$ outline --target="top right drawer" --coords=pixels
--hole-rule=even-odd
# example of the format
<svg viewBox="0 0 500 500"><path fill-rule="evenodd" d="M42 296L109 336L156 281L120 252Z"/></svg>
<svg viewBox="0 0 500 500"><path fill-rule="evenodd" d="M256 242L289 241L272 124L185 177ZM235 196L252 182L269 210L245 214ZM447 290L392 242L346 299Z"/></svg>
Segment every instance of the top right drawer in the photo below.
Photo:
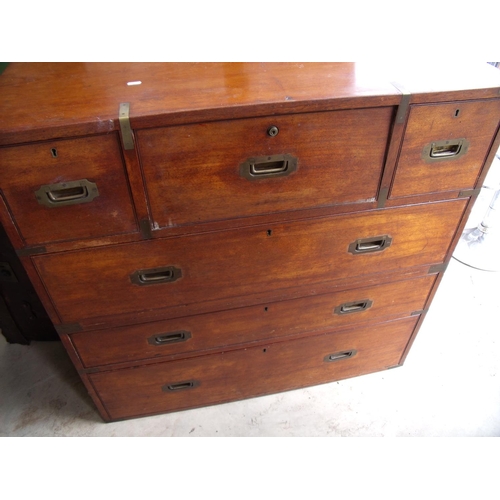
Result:
<svg viewBox="0 0 500 500"><path fill-rule="evenodd" d="M500 121L500 99L486 101L481 100L429 105L411 105L409 117L391 191L390 198L399 198L417 195L469 189L473 189L495 136Z"/></svg>

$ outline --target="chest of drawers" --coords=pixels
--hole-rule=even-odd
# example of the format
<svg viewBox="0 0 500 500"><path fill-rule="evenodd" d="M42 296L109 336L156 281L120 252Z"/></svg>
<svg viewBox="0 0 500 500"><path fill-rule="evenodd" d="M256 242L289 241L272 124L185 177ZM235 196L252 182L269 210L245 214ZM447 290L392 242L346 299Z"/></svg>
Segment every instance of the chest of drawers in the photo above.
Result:
<svg viewBox="0 0 500 500"><path fill-rule="evenodd" d="M11 64L0 78L2 123L0 131L0 219L65 347L105 422L221 403L353 377L402 365L427 311L500 140L500 73L486 65L428 78L353 64Z"/></svg>

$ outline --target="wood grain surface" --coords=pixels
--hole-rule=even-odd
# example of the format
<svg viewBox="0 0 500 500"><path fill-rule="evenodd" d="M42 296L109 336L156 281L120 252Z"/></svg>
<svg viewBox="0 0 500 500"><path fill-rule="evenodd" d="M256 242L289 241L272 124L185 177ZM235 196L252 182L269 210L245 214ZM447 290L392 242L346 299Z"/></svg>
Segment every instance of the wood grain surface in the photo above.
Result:
<svg viewBox="0 0 500 500"><path fill-rule="evenodd" d="M211 349L225 349L248 343L267 342L282 338L335 328L352 326L368 322L378 322L385 318L404 316L423 309L432 286L436 279L436 274L421 278L290 300L243 308L191 316L164 321L97 331L76 333L69 336L86 368L134 361L192 355ZM181 342L154 345L147 340L156 336L171 336L177 332L189 332L189 338ZM373 303L369 308L346 314L338 314L334 310L343 304L362 301L367 299Z"/></svg>
<svg viewBox="0 0 500 500"><path fill-rule="evenodd" d="M117 134L68 140L57 140L41 143L4 148L0 148L0 187L17 226L27 245L34 245L50 242L94 238L110 235L136 232L138 230ZM90 202L73 205L50 207L40 204L34 195L42 186L82 180L82 178L96 184L99 195Z"/></svg>
<svg viewBox="0 0 500 500"><path fill-rule="evenodd" d="M148 318L148 311L163 310L167 319L171 308L182 306L186 308L201 303L213 304L214 308L225 309L241 297L246 299L246 305L252 305L252 295L263 291L269 295L269 300L279 291L299 287L307 290L323 282L338 280L349 281L353 277L402 270L410 267L443 262L466 204L466 199L446 202L383 210L292 223L253 227L244 229L157 240L49 255L34 256L33 260L63 322L77 322L84 318L119 315L128 312L140 312L144 321ZM140 286L130 281L133 272L173 265L183 273L177 281ZM386 235L393 237L393 245L380 252L354 255L348 251L349 245L358 239Z"/></svg>
<svg viewBox="0 0 500 500"><path fill-rule="evenodd" d="M10 63L0 78L0 220L103 419L108 421L199 407L329 382L401 365L421 324L475 199L469 190L480 186L500 140L500 72L487 64L436 65L431 70L414 62L387 65L378 62L362 63ZM99 196L87 203L49 207L39 204L34 193L42 186L84 180L97 184ZM297 168L275 177L245 176L242 165L252 158L273 158L279 155L297 159ZM433 142L459 139L466 141L469 149L460 157L428 161L422 150ZM124 150L118 114L121 103L128 103L133 148ZM280 133L268 135L270 126L276 126ZM342 359L326 361L331 354Z"/></svg>
<svg viewBox="0 0 500 500"><path fill-rule="evenodd" d="M58 137L102 133L118 130L118 111L120 102L129 102L132 127L137 128L250 116L259 116L287 112L298 112L329 108L333 109L367 105L371 106L396 105L400 99L398 91L383 74L363 70L361 65L353 63L10 63L0 78L0 111L2 118L0 129L0 144L10 144ZM131 82L142 82L138 85L127 85Z"/></svg>
<svg viewBox="0 0 500 500"><path fill-rule="evenodd" d="M459 103L454 103L412 106L390 196L392 198L474 188L500 123L500 99L488 101L470 101ZM431 143L455 139L466 139L469 143L467 152L458 158L449 157L434 162L422 157L424 148Z"/></svg>
<svg viewBox="0 0 500 500"><path fill-rule="evenodd" d="M248 348L184 360L174 361L136 368L91 374L89 378L96 389L103 404L113 419L172 411L243 399L343 379L397 366L417 321L417 316L392 322L372 325L339 333L321 335L287 342L270 344L265 347ZM324 358L331 354L353 349L358 352L354 357L333 362L325 362ZM200 382L197 387L176 391L162 391L163 386L188 381Z"/></svg>
<svg viewBox="0 0 500 500"><path fill-rule="evenodd" d="M164 227L217 220L232 219L289 210L296 210L375 200L382 172L394 110L390 107L352 110L237 120L138 131L138 142L155 226ZM249 179L241 175L240 166L249 159L261 157L265 159L269 156L290 155L297 159L297 170L289 175ZM272 137L266 132L273 125L279 129L278 135Z"/></svg>

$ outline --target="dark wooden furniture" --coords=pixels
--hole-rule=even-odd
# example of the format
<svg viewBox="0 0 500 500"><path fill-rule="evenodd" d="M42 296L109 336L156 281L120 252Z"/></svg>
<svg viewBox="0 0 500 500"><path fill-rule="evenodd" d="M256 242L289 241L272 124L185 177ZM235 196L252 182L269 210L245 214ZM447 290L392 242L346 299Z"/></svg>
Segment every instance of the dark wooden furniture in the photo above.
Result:
<svg viewBox="0 0 500 500"><path fill-rule="evenodd" d="M28 344L33 340L40 341L53 341L59 338L24 269L1 224L0 225L0 331L9 343Z"/></svg>
<svg viewBox="0 0 500 500"><path fill-rule="evenodd" d="M444 71L406 71L351 64L119 64L10 64L1 77L0 174L0 218L23 265L104 420L117 420L237 400L361 375L402 365L427 311L499 143L500 73L488 64Z"/></svg>

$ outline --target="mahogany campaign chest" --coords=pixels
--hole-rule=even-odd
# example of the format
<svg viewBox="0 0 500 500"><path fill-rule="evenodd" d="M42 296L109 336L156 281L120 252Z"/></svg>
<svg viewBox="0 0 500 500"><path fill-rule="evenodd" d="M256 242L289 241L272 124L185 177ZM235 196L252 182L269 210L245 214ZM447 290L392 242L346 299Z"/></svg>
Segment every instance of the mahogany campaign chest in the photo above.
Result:
<svg viewBox="0 0 500 500"><path fill-rule="evenodd" d="M110 421L199 407L309 386L401 366L424 318L500 142L500 73L486 64L441 74L347 63L75 64L10 64L0 78L0 219L35 289L104 421Z"/></svg>

